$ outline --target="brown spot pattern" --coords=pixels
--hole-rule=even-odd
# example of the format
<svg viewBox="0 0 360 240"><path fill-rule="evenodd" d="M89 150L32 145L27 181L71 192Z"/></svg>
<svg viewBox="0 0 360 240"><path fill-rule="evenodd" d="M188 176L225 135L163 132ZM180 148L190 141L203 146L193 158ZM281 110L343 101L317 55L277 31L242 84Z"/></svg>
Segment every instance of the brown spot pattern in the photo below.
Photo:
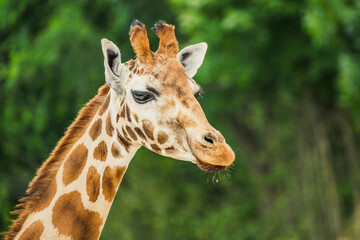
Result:
<svg viewBox="0 0 360 240"><path fill-rule="evenodd" d="M107 135L111 137L112 135L113 137L114 128L111 121L111 117L110 110L106 119L106 131Z"/></svg>
<svg viewBox="0 0 360 240"><path fill-rule="evenodd" d="M122 109L121 114L120 112L120 117L124 119L125 117L125 105Z"/></svg>
<svg viewBox="0 0 360 240"><path fill-rule="evenodd" d="M178 113L180 114L178 114L176 119L180 124L183 127L189 128L193 128L197 127L197 123L193 120L194 118L187 115L181 112Z"/></svg>
<svg viewBox="0 0 360 240"><path fill-rule="evenodd" d="M119 158L121 155L120 150L117 144L115 142L112 144L111 151L114 158Z"/></svg>
<svg viewBox="0 0 360 240"><path fill-rule="evenodd" d="M101 119L97 119L99 120L95 121L90 130L89 133L90 136L93 141L97 139L97 138L101 133L102 120Z"/></svg>
<svg viewBox="0 0 360 240"><path fill-rule="evenodd" d="M89 201L94 202L97 200L99 194L100 188L100 175L94 166L91 166L88 171L86 178L86 190L87 194L89 197Z"/></svg>
<svg viewBox="0 0 360 240"><path fill-rule="evenodd" d="M107 153L108 149L107 151L107 146L105 142L106 141L101 141L95 149L93 155L94 158L101 161L106 161Z"/></svg>
<svg viewBox="0 0 360 240"><path fill-rule="evenodd" d="M151 122L147 120L143 120L143 129L145 133L147 136L148 137L152 140L154 140L153 131L154 131L154 127Z"/></svg>
<svg viewBox="0 0 360 240"><path fill-rule="evenodd" d="M128 121L131 122L130 112L129 111L129 106L128 108L127 103L125 106L126 114Z"/></svg>
<svg viewBox="0 0 360 240"><path fill-rule="evenodd" d="M168 139L168 135L163 131L160 130L158 133L158 137L157 139L160 144L161 144L165 143Z"/></svg>
<svg viewBox="0 0 360 240"><path fill-rule="evenodd" d="M131 145L128 141L121 136L119 132L117 132L117 138L120 144L124 147L127 152L129 152L129 148Z"/></svg>
<svg viewBox="0 0 360 240"><path fill-rule="evenodd" d="M126 167L116 167L112 168L108 166L105 169L104 174L102 180L103 195L108 202L112 202L115 196L118 187L121 181L126 169Z"/></svg>
<svg viewBox="0 0 360 240"><path fill-rule="evenodd" d="M100 233L100 227L102 224L102 219L99 213L85 209L82 203L81 195L78 191L74 191L60 197L54 206L52 216L52 222L55 228L57 228L60 234L68 236L73 239L77 239L98 240Z"/></svg>
<svg viewBox="0 0 360 240"><path fill-rule="evenodd" d="M84 144L80 144L73 150L65 161L64 166L63 177L63 181L66 186L78 178L82 171L85 166L88 155L88 150L85 146Z"/></svg>
<svg viewBox="0 0 360 240"><path fill-rule="evenodd" d="M46 191L44 191L40 197L38 202L34 207L33 211L36 212L41 211L47 207L50 204L56 193L57 188L56 179L57 178L53 178L51 182Z"/></svg>
<svg viewBox="0 0 360 240"><path fill-rule="evenodd" d="M23 233L20 237L19 240L39 240L44 230L44 227L40 220L36 220L38 221L33 222Z"/></svg>
<svg viewBox="0 0 360 240"><path fill-rule="evenodd" d="M128 136L123 126L122 128L122 132L124 137L127 141L131 142L131 140Z"/></svg>
<svg viewBox="0 0 360 240"><path fill-rule="evenodd" d="M151 148L156 152L158 153L162 151L161 150L159 146L155 144L151 144Z"/></svg>
<svg viewBox="0 0 360 240"><path fill-rule="evenodd" d="M118 113L116 116L116 122L120 121L119 120L120 116Z"/></svg>
<svg viewBox="0 0 360 240"><path fill-rule="evenodd" d="M165 149L165 153L168 155L174 154L179 152L174 146L170 146L172 147L169 147Z"/></svg>
<svg viewBox="0 0 360 240"><path fill-rule="evenodd" d="M146 138L144 134L141 130L140 128L136 127L134 129L138 135L140 137L145 140L146 140Z"/></svg>
<svg viewBox="0 0 360 240"><path fill-rule="evenodd" d="M104 114L108 108L110 100L110 94L108 94L108 96L106 98L99 111L99 114L100 116Z"/></svg>
<svg viewBox="0 0 360 240"><path fill-rule="evenodd" d="M133 116L136 122L138 122L138 116L134 113L133 112Z"/></svg>
<svg viewBox="0 0 360 240"><path fill-rule="evenodd" d="M126 129L131 138L135 141L137 140L137 136L136 135L133 131L129 126L126 126Z"/></svg>

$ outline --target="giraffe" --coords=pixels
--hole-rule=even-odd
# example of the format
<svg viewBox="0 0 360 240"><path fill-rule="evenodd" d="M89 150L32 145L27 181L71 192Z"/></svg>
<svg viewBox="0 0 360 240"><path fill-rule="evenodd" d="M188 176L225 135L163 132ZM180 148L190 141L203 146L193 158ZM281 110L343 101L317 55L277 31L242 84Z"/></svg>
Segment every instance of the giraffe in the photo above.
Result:
<svg viewBox="0 0 360 240"><path fill-rule="evenodd" d="M159 154L180 160L190 161L205 171L220 171L231 165L235 158L234 153L221 134L209 124L203 111L196 98L200 93L200 86L192 79L203 61L207 48L207 43L191 45L179 51L178 43L175 36L175 26L160 22L156 24L153 29L159 38L159 47L155 53L150 50L145 25L136 19L130 26L130 41L137 58L121 64L121 55L117 45L106 39L101 40L102 51L104 55L105 78L106 84L99 88L97 95L86 104L29 185L27 191L28 196L21 199L14 213L20 216L13 223L9 232L5 234L5 239L95 239L99 238L118 188L129 163L138 149L143 146Z"/></svg>

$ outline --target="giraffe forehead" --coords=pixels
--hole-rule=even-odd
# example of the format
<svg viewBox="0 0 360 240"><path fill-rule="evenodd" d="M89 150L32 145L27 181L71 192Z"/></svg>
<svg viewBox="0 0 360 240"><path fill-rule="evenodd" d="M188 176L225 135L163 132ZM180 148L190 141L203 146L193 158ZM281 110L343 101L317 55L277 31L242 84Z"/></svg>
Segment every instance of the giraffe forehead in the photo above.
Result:
<svg viewBox="0 0 360 240"><path fill-rule="evenodd" d="M174 106L176 101L186 108L191 108L196 100L193 96L196 91L200 90L200 87L192 80L187 77L183 66L177 59L164 59L158 56L158 60L156 65L148 66L136 60L127 64L129 67L129 71L132 76L128 86L132 90L145 90L152 88L159 92L162 97L168 98L170 106ZM135 74L140 71L136 68L140 68L142 74Z"/></svg>

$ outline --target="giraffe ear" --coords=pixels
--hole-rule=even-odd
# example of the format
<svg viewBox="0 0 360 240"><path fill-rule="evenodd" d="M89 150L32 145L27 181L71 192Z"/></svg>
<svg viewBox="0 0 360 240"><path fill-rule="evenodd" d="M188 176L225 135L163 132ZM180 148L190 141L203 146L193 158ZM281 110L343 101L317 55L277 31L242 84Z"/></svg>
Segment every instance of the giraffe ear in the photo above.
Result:
<svg viewBox="0 0 360 240"><path fill-rule="evenodd" d="M191 78L196 74L198 68L202 65L205 55L207 49L207 45L205 42L201 42L203 43L200 43L188 46L181 50L177 55L177 59L181 62L185 69L186 74Z"/></svg>
<svg viewBox="0 0 360 240"><path fill-rule="evenodd" d="M101 41L103 55L104 55L105 78L106 81L109 86L116 92L121 95L123 93L124 83L124 82L121 76L122 67L121 62L121 55L119 50L117 46L112 42L107 39L103 38Z"/></svg>

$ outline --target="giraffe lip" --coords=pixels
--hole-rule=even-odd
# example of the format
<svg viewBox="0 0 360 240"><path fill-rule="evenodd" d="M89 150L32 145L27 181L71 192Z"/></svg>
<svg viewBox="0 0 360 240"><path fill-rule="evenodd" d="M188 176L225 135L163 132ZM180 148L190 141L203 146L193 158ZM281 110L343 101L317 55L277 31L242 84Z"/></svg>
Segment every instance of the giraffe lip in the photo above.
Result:
<svg viewBox="0 0 360 240"><path fill-rule="evenodd" d="M196 157L196 162L199 168L204 171L211 172L215 172L223 170L224 170L229 166L214 165L201 160L200 159Z"/></svg>

